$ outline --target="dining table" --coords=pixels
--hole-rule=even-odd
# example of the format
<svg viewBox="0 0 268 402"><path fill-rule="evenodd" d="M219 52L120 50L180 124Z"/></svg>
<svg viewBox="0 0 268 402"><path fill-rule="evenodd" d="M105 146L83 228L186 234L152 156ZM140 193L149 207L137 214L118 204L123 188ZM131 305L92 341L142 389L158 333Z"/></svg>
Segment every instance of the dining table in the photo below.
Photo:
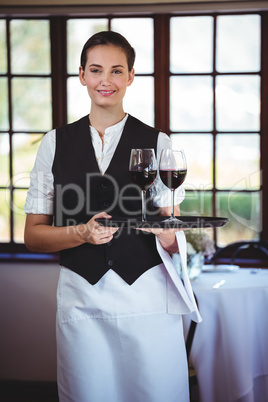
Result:
<svg viewBox="0 0 268 402"><path fill-rule="evenodd" d="M231 266L205 266L203 271L192 283L192 287L198 302L200 313L202 317L202 322L197 324L190 354L190 363L194 366L197 376L200 402L268 402L268 269L242 268ZM191 319L186 314L184 318L185 334L187 334Z"/></svg>

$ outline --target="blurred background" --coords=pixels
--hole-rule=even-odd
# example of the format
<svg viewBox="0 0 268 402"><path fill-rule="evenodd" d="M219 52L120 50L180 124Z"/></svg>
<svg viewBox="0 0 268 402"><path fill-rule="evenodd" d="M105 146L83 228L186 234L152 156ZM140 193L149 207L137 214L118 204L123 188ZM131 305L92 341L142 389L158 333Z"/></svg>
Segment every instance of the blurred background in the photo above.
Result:
<svg viewBox="0 0 268 402"><path fill-rule="evenodd" d="M135 68L136 72L135 84L129 88L125 100L125 110L149 124L154 125L171 136L174 148L184 148L188 163L188 172L185 184L186 198L181 207L181 214L188 215L222 216L230 218L229 225L213 233L217 246L223 246L230 242L260 238L267 230L268 222L264 220L262 201L263 184L262 173L267 177L262 136L267 136L262 124L261 96L267 99L268 88L262 81L263 76L268 74L261 62L264 45L262 41L263 11L241 11L233 13L204 12L197 14L177 13L143 15L141 6L141 14L109 15L93 16L83 13L80 17L68 15L37 17L32 14L0 19L0 231L1 252L22 250L25 217L23 208L31 170L40 141L44 133L59 125L76 120L89 112L90 104L86 88L81 86L78 79L81 49L88 37L100 30L112 29L125 35L137 52Z"/></svg>

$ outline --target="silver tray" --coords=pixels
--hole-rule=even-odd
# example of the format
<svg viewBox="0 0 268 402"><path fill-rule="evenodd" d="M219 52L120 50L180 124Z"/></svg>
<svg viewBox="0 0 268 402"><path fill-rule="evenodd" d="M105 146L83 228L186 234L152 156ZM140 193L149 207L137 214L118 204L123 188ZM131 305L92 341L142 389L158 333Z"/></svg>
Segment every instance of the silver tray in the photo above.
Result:
<svg viewBox="0 0 268 402"><path fill-rule="evenodd" d="M95 220L100 224L106 227L115 227L140 228L183 228L187 229L204 228L212 228L221 227L225 225L229 220L228 218L218 217L194 216L177 216L176 218L182 222L169 222L165 221L169 217L161 216L148 216L146 222L142 222L142 220L138 218L124 217L118 217L114 216L110 219L102 218L96 218Z"/></svg>

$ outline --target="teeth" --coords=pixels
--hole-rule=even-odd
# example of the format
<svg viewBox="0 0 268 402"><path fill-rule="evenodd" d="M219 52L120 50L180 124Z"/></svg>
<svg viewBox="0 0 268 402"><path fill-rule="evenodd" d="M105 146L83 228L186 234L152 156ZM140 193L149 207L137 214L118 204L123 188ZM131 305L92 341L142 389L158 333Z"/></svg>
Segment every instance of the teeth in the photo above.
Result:
<svg viewBox="0 0 268 402"><path fill-rule="evenodd" d="M112 91L104 91L102 90L98 92L106 94L110 93L113 93L115 91L110 90Z"/></svg>

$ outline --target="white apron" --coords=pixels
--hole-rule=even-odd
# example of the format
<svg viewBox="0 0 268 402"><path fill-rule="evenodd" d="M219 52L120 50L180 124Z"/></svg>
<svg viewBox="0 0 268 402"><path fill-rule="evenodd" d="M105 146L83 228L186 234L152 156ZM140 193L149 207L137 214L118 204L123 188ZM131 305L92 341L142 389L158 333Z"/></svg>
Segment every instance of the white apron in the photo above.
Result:
<svg viewBox="0 0 268 402"><path fill-rule="evenodd" d="M148 270L130 286L112 270L108 271L97 284L92 285L76 273L62 267L58 287L57 336L58 370L58 385L60 402L189 402L187 363L181 314L189 309L184 302L165 265L161 264ZM173 274L180 280L175 270Z"/></svg>

